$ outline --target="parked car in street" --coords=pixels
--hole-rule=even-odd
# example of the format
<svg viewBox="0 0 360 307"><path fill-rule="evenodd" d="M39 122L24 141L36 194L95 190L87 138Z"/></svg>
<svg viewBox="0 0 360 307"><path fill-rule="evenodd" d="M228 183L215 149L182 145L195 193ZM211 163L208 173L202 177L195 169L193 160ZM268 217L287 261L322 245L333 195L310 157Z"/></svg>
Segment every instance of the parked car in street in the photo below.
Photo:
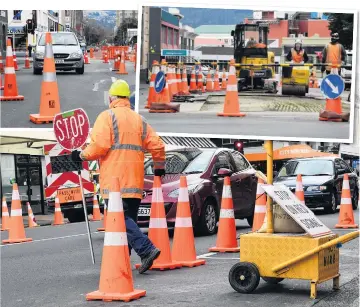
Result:
<svg viewBox="0 0 360 307"><path fill-rule="evenodd" d="M84 59L82 50L79 42L76 36L73 32L51 32L53 50L56 70L68 71L75 70L77 74L84 74ZM41 74L43 69L44 62L45 48L45 38L46 34L42 33L38 41L33 57L33 74Z"/></svg>
<svg viewBox="0 0 360 307"><path fill-rule="evenodd" d="M335 157L319 157L317 158L294 159L287 162L280 170L274 180L274 184L278 183L283 184L289 187L291 191L295 192L296 184L296 178L298 174L302 174L302 178L305 200L305 204L310 208L322 208L329 213L335 213L337 208L341 202L341 194L344 175L348 174L349 178L353 209L356 210L358 206L359 189L357 183L358 179L356 175L343 159Z"/></svg>
<svg viewBox="0 0 360 307"><path fill-rule="evenodd" d="M166 151L166 175L162 181L162 186L167 222L170 227L174 225L176 216L177 199L179 194L180 175L185 175L187 178L192 219L195 230L198 234L210 235L216 233L220 210L224 177L230 176L235 218L238 219L247 219L249 225L252 225L256 195L257 183L256 172L244 156L239 152L224 148L209 148L205 149L191 148L180 148ZM139 210L138 223L140 227L147 227L149 222L152 192L153 168L153 162L151 158L145 162L145 175L144 196Z"/></svg>

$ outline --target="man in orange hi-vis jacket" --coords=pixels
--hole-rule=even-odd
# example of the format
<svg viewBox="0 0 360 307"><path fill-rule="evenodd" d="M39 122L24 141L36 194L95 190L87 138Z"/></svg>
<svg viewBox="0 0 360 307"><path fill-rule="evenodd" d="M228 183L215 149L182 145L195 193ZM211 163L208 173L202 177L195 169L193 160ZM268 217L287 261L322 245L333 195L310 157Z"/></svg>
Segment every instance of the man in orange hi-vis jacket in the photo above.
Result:
<svg viewBox="0 0 360 307"><path fill-rule="evenodd" d="M132 247L142 260L142 264L139 269L139 273L143 273L151 267L154 261L160 254L160 250L155 247L147 236L143 234L137 225L137 214L143 196L144 174L144 151L151 152L154 163L154 176L165 176L165 145L150 125L137 113L130 108L130 87L124 80L117 80L112 85L109 91L109 109L101 113L95 121L91 134L91 141L84 151L72 151L72 159L76 161L87 160L85 161L99 160L100 170L100 189L103 199L108 203L111 178L115 176L119 178L124 209L127 234L129 245L129 252Z"/></svg>
<svg viewBox="0 0 360 307"><path fill-rule="evenodd" d="M339 34L337 33L332 33L331 36L331 42L325 46L325 47L322 54L322 63L325 64L339 65L344 64L345 66L347 58L346 51L343 45L339 43ZM331 65L327 66L322 66L321 71L322 72L326 71L327 75L331 73L333 69L332 69ZM337 71L340 76L341 72L341 68L339 67L338 67L334 69L336 70L334 71L339 70Z"/></svg>

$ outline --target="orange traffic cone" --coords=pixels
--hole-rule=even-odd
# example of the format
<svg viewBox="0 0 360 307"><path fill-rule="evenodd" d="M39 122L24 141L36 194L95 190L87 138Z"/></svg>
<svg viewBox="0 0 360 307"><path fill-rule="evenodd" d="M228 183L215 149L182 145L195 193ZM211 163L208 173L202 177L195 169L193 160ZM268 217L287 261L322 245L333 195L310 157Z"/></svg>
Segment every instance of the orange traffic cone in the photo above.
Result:
<svg viewBox="0 0 360 307"><path fill-rule="evenodd" d="M161 252L159 256L154 262L150 269L158 269L162 270L180 268L181 264L172 260L171 256L169 236L164 205L163 194L161 186L161 181L160 177L156 176L154 180L151 209L150 214L150 219L148 236L150 240ZM136 264L136 268L140 267L140 264Z"/></svg>
<svg viewBox="0 0 360 307"><path fill-rule="evenodd" d="M41 226L37 224L32 210L29 202L27 202L28 218L28 227L31 228L38 227Z"/></svg>
<svg viewBox="0 0 360 307"><path fill-rule="evenodd" d="M100 209L99 206L97 197L96 193L94 193L93 202L93 214L92 221L100 221L101 219Z"/></svg>
<svg viewBox="0 0 360 307"><path fill-rule="evenodd" d="M101 232L105 231L106 227L107 210L106 204L107 203L104 203L104 207L103 222L103 227L101 227L97 228L97 231Z"/></svg>
<svg viewBox="0 0 360 307"><path fill-rule="evenodd" d="M227 88L226 72L225 68L223 69L222 80L221 89L224 90L228 89Z"/></svg>
<svg viewBox="0 0 360 307"><path fill-rule="evenodd" d="M208 74L207 73L206 82L206 92L213 92L213 82L212 78L213 70L210 70Z"/></svg>
<svg viewBox="0 0 360 307"><path fill-rule="evenodd" d="M87 50L85 50L84 59L84 64L90 64L88 55Z"/></svg>
<svg viewBox="0 0 360 307"><path fill-rule="evenodd" d="M123 51L122 50L120 63L119 70L117 73L117 74L126 75L129 73L126 71L125 60L125 52Z"/></svg>
<svg viewBox="0 0 360 307"><path fill-rule="evenodd" d="M230 182L230 178L225 176L224 181L221 205L220 216L218 230L216 245L215 247L209 248L209 252L239 252L240 248L238 245L236 237L236 228L234 215L233 204Z"/></svg>
<svg viewBox="0 0 360 307"><path fill-rule="evenodd" d="M7 205L5 196L4 198L3 196L2 205L2 222L1 231L9 230L10 226L10 219Z"/></svg>
<svg viewBox="0 0 360 307"><path fill-rule="evenodd" d="M265 218L266 212L266 198L267 200L266 194L261 185L265 183L264 182L261 178L258 178L258 180L256 198L255 206L253 224L252 231L254 232L260 229L263 224Z"/></svg>
<svg viewBox="0 0 360 307"><path fill-rule="evenodd" d="M188 95L190 94L189 89L187 76L186 69L184 66L182 76L182 85L181 87L183 96L184 95Z"/></svg>
<svg viewBox="0 0 360 307"><path fill-rule="evenodd" d="M0 101L11 101L24 100L24 96L20 95L18 95L18 91L15 71L14 66L14 62L11 44L11 42L8 38L7 42L6 55L5 72L4 85L4 89L3 96L0 96Z"/></svg>
<svg viewBox="0 0 360 307"><path fill-rule="evenodd" d="M63 225L64 223L63 215L62 214L60 205L58 197L56 197L55 200L55 206L54 221L52 225L55 226L59 225Z"/></svg>
<svg viewBox="0 0 360 307"><path fill-rule="evenodd" d="M176 81L177 89L177 93L178 95L181 91L182 93L182 79L180 67L178 66L176 69Z"/></svg>
<svg viewBox="0 0 360 307"><path fill-rule="evenodd" d="M144 107L148 110L151 106L152 102L154 102L156 93L155 90L155 81L157 73L160 71L160 67L158 62L155 59L153 62L152 68L152 72L150 80L148 96L147 103L148 104Z"/></svg>
<svg viewBox="0 0 360 307"><path fill-rule="evenodd" d="M223 112L217 114L218 116L231 117L241 117L245 116L245 114L240 112L239 98L238 95L237 80L235 72L235 65L234 67L235 61L231 60L227 86L225 99Z"/></svg>
<svg viewBox="0 0 360 307"><path fill-rule="evenodd" d="M219 79L219 75L218 68L217 66L214 77L214 85L213 90L217 92L217 91L221 91Z"/></svg>
<svg viewBox="0 0 360 307"><path fill-rule="evenodd" d="M36 124L49 123L53 121L55 115L61 112L60 109L60 103L58 87L56 75L55 65L52 44L52 40L50 32L47 31L45 41L46 39L45 54L44 58L43 75L43 79L41 87L40 106L39 110L39 114L30 114L30 121Z"/></svg>
<svg viewBox="0 0 360 307"><path fill-rule="evenodd" d="M25 56L25 64L24 69L28 69L32 68L30 66L30 61L28 53L28 51L26 51Z"/></svg>
<svg viewBox="0 0 360 307"><path fill-rule="evenodd" d="M198 75L198 79L197 84L198 90L202 92L203 93L207 92L206 91L203 83L203 76L201 70Z"/></svg>
<svg viewBox="0 0 360 307"><path fill-rule="evenodd" d="M0 71L0 90L3 90L4 88L4 86L2 84L2 74Z"/></svg>
<svg viewBox="0 0 360 307"><path fill-rule="evenodd" d="M180 176L180 185L176 216L174 236L172 250L172 257L173 261L179 262L183 266L189 267L193 267L205 264L205 259L196 259L196 254L192 221L189 201L188 188L187 183L186 176Z"/></svg>
<svg viewBox="0 0 360 307"><path fill-rule="evenodd" d="M298 198L303 205L305 205L305 200L303 186L302 182L302 178L301 174L298 174L297 176L296 183L296 187L295 194L297 198Z"/></svg>
<svg viewBox="0 0 360 307"><path fill-rule="evenodd" d="M108 58L108 54L106 50L104 53L104 57L103 62L104 63L108 64L109 62Z"/></svg>
<svg viewBox="0 0 360 307"><path fill-rule="evenodd" d="M11 211L10 225L9 234L9 239L3 240L3 244L27 242L32 241L32 238L26 238L26 235L23 220L22 214L22 210L19 193L18 186L15 182L13 185Z"/></svg>
<svg viewBox="0 0 360 307"><path fill-rule="evenodd" d="M14 48L13 53L14 67L15 71L18 71L19 70L17 61L15 49Z"/></svg>
<svg viewBox="0 0 360 307"><path fill-rule="evenodd" d="M136 72L137 58L137 52L135 49L134 60L134 69Z"/></svg>
<svg viewBox="0 0 360 307"><path fill-rule="evenodd" d="M166 81L166 83L164 88L161 93L156 93L155 97L155 101L151 104L151 106L149 110L150 113L172 113L179 112L179 108L180 108L179 104L177 104L171 103L171 99L167 77L165 77Z"/></svg>
<svg viewBox="0 0 360 307"><path fill-rule="evenodd" d="M121 301L127 302L131 300L138 299L146 295L146 291L134 289L131 265L129 254L128 244L123 207L120 191L119 179L113 177L111 183L111 188L109 196L109 204L107 216L107 227L105 233L99 285L99 290L86 294L86 300Z"/></svg>
<svg viewBox="0 0 360 307"><path fill-rule="evenodd" d="M195 67L192 68L190 83L190 87L189 91L192 92L196 92L197 90L196 78Z"/></svg>
<svg viewBox="0 0 360 307"><path fill-rule="evenodd" d="M353 211L350 187L348 174L344 174L343 182L341 200L339 217L339 221L338 224L336 224L335 228L358 228L358 224L355 224Z"/></svg>

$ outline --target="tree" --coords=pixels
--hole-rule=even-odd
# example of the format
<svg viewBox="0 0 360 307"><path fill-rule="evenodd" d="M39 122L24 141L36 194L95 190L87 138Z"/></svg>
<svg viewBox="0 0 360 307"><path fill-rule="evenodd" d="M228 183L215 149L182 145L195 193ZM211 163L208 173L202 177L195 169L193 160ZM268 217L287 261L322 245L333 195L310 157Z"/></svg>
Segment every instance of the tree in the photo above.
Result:
<svg viewBox="0 0 360 307"><path fill-rule="evenodd" d="M97 21L93 19L87 19L85 23L84 29L84 33L86 41L88 45L99 43L105 39L107 35L107 30L106 32L105 28L100 25L99 25Z"/></svg>
<svg viewBox="0 0 360 307"><path fill-rule="evenodd" d="M117 45L125 45L130 38L127 37L127 30L130 29L135 29L138 27L138 23L136 18L125 18L122 23L117 29L116 34L114 38L114 43Z"/></svg>
<svg viewBox="0 0 360 307"><path fill-rule="evenodd" d="M352 50L353 42L353 30L354 14L334 13L327 13L324 15L328 16L329 24L329 30L333 33L338 33L339 35L339 42L343 45L345 49Z"/></svg>

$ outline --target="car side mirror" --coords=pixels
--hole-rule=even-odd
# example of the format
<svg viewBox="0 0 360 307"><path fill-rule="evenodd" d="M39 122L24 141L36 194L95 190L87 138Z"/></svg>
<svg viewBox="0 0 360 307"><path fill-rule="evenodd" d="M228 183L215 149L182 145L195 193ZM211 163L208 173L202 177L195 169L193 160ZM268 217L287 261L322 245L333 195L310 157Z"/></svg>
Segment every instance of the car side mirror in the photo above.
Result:
<svg viewBox="0 0 360 307"><path fill-rule="evenodd" d="M340 175L344 174L345 173L345 169L338 169L337 174Z"/></svg>
<svg viewBox="0 0 360 307"><path fill-rule="evenodd" d="M220 168L217 174L218 177L223 177L230 176L232 175L232 171L226 168Z"/></svg>

